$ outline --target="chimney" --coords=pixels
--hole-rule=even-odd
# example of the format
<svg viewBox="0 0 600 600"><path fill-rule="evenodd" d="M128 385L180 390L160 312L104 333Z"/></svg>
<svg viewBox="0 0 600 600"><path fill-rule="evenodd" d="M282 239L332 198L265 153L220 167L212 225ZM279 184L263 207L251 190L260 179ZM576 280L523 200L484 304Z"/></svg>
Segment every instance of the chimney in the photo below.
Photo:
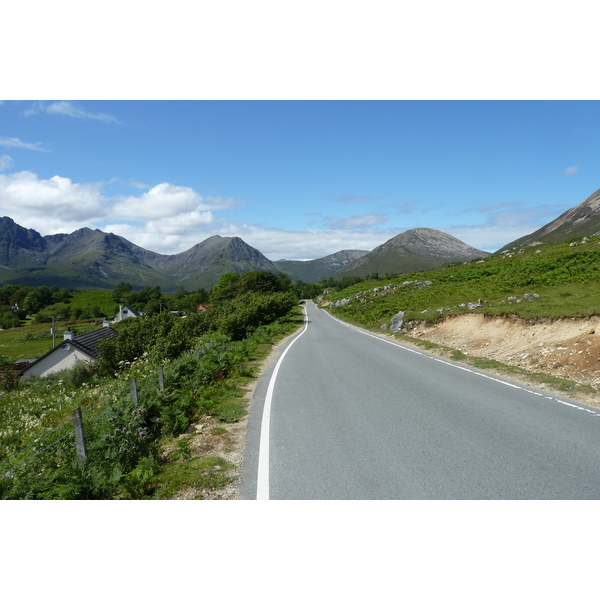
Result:
<svg viewBox="0 0 600 600"><path fill-rule="evenodd" d="M70 330L70 326L69 326L64 334L64 340L73 340L74 338L74 333Z"/></svg>
<svg viewBox="0 0 600 600"><path fill-rule="evenodd" d="M106 319L105 319L102 324L104 329L105 328L110 327L110 321Z"/></svg>

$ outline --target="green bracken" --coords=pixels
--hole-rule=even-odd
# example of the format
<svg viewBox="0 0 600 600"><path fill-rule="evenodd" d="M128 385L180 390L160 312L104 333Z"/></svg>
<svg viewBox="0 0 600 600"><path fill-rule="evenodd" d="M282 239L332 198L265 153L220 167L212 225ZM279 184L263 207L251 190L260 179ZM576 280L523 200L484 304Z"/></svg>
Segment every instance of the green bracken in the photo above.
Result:
<svg viewBox="0 0 600 600"><path fill-rule="evenodd" d="M600 314L600 236L593 236L585 243L574 246L569 242L536 245L511 253L497 255L463 264L449 265L435 270L364 282L326 296L328 300L335 301L345 298L352 300L347 304L333 309L337 314L357 324L374 329L389 325L391 318L399 311L405 311L404 322L415 321L434 322L448 315L472 312L482 312L489 315L516 315L525 319L573 317L582 317ZM416 282L432 282L417 288ZM479 306L469 308L469 303Z"/></svg>
<svg viewBox="0 0 600 600"><path fill-rule="evenodd" d="M22 381L14 390L0 392L0 499L113 499L170 498L182 487L197 489L196 497L201 498L231 482L231 465L218 456L194 458L180 437L196 422L207 416L223 424L236 422L247 414L243 386L255 376L257 363L278 339L292 332L302 322L297 302L282 292L260 295L249 291L245 300L236 298L226 308L215 306L210 319L203 313L182 319L167 313L132 319L117 326L120 334L116 341L101 348L101 359L96 366L81 365L52 377ZM70 411L81 406L89 456L85 462L77 458ZM129 383L135 377L138 389L138 405L132 402ZM159 449L173 443L177 450L165 458ZM164 390L159 387L158 369L163 369ZM226 327L234 321L235 329Z"/></svg>

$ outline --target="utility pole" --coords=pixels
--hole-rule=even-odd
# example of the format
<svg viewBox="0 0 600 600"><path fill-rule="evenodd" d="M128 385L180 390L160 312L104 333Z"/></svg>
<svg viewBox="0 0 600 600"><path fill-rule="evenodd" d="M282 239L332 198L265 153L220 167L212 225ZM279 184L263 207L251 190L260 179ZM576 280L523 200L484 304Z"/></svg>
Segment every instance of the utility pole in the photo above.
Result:
<svg viewBox="0 0 600 600"><path fill-rule="evenodd" d="M56 335L55 328L55 316L52 316L52 331L51 329L53 340L53 348L57 347L56 346Z"/></svg>

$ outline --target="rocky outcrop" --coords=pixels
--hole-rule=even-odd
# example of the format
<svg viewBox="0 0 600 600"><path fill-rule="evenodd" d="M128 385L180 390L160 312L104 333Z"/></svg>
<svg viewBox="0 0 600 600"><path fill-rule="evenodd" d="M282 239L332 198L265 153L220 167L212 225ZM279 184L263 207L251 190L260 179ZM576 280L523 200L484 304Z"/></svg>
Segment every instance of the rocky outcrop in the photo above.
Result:
<svg viewBox="0 0 600 600"><path fill-rule="evenodd" d="M400 311L392 317L390 324L390 331L395 332L401 330L404 320L405 311Z"/></svg>

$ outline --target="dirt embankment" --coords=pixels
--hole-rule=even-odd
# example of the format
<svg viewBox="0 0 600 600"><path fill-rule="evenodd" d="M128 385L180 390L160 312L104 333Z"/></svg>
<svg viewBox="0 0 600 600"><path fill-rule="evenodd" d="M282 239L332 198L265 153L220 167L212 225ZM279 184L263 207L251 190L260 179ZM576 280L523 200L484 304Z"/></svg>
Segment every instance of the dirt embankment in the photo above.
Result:
<svg viewBox="0 0 600 600"><path fill-rule="evenodd" d="M529 322L516 317L488 317L478 312L449 318L433 326L421 324L410 332L412 336L459 350L468 355L492 359L507 364L569 380L600 389L600 317L559 319L560 320L541 319Z"/></svg>

